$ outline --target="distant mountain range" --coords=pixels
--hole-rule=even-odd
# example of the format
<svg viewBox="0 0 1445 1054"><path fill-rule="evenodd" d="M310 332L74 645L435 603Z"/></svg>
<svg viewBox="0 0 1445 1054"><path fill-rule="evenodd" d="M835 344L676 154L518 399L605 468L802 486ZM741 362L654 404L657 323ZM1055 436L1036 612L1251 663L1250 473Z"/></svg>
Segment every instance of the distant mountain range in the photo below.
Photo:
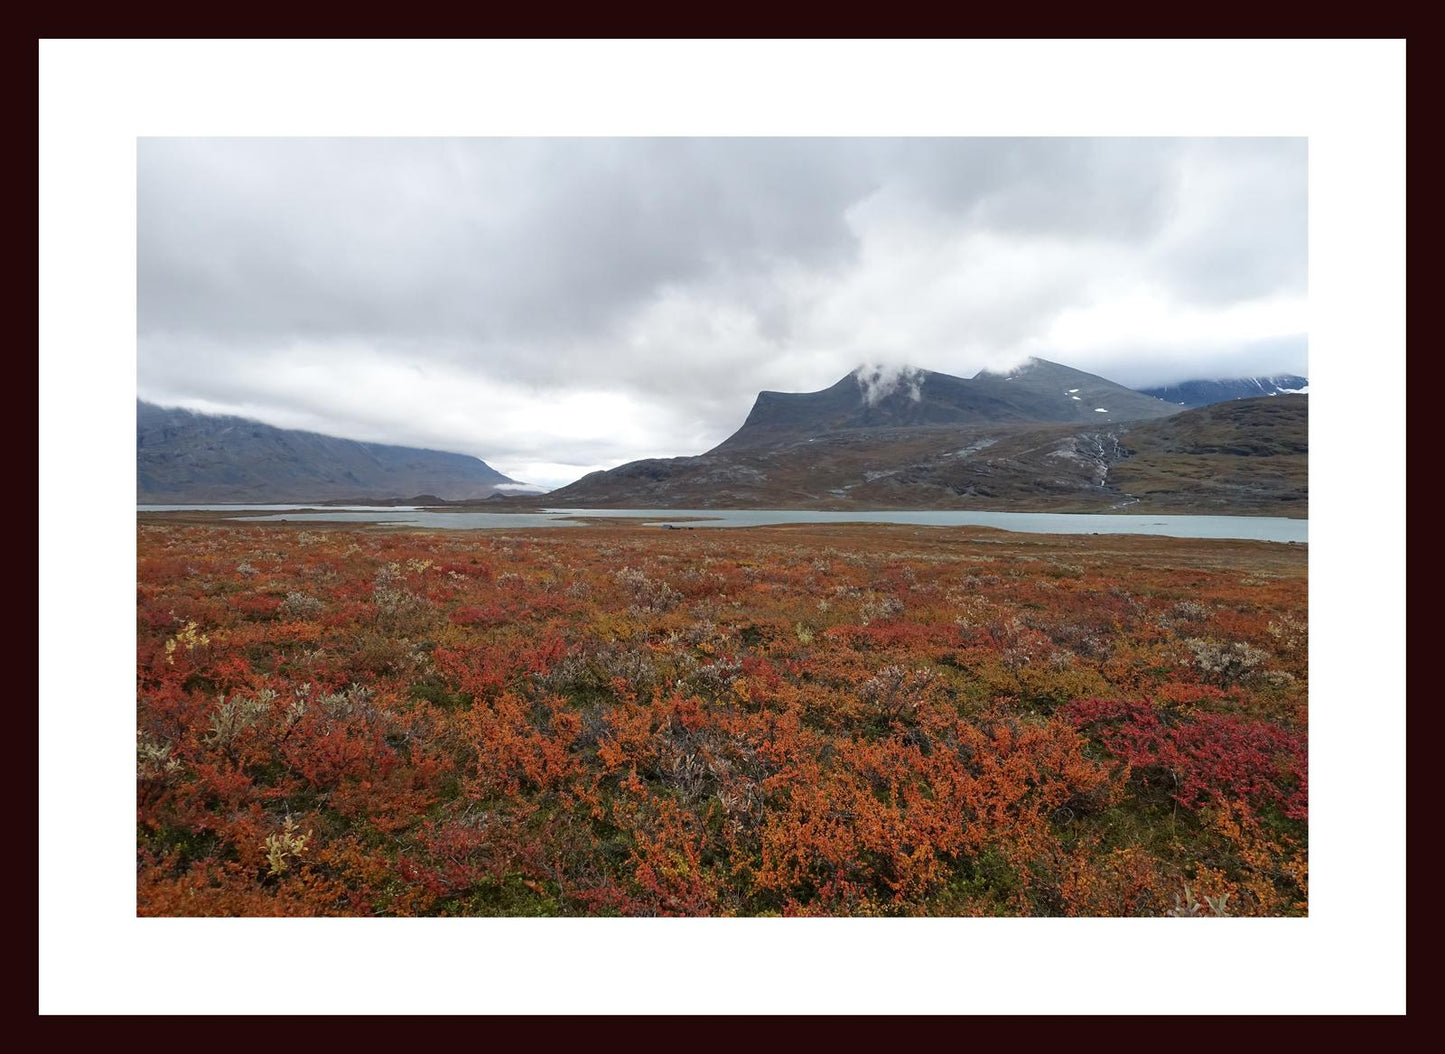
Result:
<svg viewBox="0 0 1445 1054"><path fill-rule="evenodd" d="M1308 379L1297 375L1279 375L1281 376L1186 381L1175 385L1140 389L1144 393L1174 404L1190 408L1226 401L1287 394L1308 394Z"/></svg>
<svg viewBox="0 0 1445 1054"><path fill-rule="evenodd" d="M1031 359L1017 369L963 378L919 369L860 367L821 391L806 393L761 392L739 430L701 455L636 461L589 475L544 497L472 456L351 440L137 402L137 496L140 503L308 502L502 502L510 506L677 508L959 508L1075 511L1307 513L1308 381L1296 376L1191 382L1142 392L1045 359Z"/></svg>
<svg viewBox="0 0 1445 1054"><path fill-rule="evenodd" d="M137 499L139 503L310 502L393 499L425 494L447 499L481 499L526 488L478 459L464 454L355 441L304 431L281 429L241 417L212 415L137 402Z"/></svg>
<svg viewBox="0 0 1445 1054"><path fill-rule="evenodd" d="M1034 358L1014 371L963 378L923 370L856 370L825 390L809 393L762 392L740 429L717 447L698 456L638 461L589 475L546 496L547 505L563 507L977 508L1094 511L1130 507L1132 511L1245 512L1304 516L1307 505L1307 397L1296 395L1231 402L1191 410L1060 364Z"/></svg>

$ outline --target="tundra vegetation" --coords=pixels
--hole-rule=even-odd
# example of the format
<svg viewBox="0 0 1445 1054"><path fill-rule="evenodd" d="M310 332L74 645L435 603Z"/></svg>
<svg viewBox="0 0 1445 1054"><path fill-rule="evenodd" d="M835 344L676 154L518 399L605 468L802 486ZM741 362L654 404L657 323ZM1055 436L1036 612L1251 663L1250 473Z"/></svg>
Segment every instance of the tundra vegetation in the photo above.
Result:
<svg viewBox="0 0 1445 1054"><path fill-rule="evenodd" d="M964 528L818 526L665 532L621 523L566 531L427 532L176 523L153 516L138 526L137 910L141 915L894 915L1275 916L1307 913L1307 643L1305 546L1138 537L1042 537Z"/></svg>

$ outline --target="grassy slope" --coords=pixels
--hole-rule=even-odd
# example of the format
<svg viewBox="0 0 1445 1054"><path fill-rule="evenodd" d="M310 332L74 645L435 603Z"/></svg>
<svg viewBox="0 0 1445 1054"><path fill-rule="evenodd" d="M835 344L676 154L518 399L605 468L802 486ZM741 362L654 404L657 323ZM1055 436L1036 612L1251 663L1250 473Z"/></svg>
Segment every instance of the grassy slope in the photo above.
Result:
<svg viewBox="0 0 1445 1054"><path fill-rule="evenodd" d="M1111 485L1140 499L1140 507L1168 511L1272 512L1277 515L1306 516L1308 509L1308 401L1306 396L1280 396L1215 404L1133 429L1124 441L1137 452L1111 470Z"/></svg>

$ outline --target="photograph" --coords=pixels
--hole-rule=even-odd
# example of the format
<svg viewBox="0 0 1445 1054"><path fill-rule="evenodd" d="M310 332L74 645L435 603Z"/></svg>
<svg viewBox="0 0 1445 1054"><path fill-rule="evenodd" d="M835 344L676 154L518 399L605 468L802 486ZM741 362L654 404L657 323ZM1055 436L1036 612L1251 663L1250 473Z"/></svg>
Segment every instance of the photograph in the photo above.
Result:
<svg viewBox="0 0 1445 1054"><path fill-rule="evenodd" d="M194 136L135 136L135 813L133 918L193 917L1310 918L1310 423L1312 139L1304 135ZM1339 400L1369 404L1404 378L1372 371L1360 347ZM126 434L91 436L128 461Z"/></svg>

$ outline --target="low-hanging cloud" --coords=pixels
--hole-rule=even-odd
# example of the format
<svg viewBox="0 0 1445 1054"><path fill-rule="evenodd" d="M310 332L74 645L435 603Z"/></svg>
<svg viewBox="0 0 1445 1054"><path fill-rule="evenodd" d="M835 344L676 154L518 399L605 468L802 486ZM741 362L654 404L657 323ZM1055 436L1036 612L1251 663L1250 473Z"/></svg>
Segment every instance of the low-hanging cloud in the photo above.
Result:
<svg viewBox="0 0 1445 1054"><path fill-rule="evenodd" d="M923 370L904 364L874 364L863 365L853 375L860 389L864 402L873 407L881 400L899 390L904 391L913 402L921 401L924 376Z"/></svg>
<svg viewBox="0 0 1445 1054"><path fill-rule="evenodd" d="M138 385L141 398L256 417L279 425L474 453L516 478L554 485L636 457L699 453L740 424L758 390L814 390L870 363L864 396L913 376L904 367L968 375L1040 354L1138 386L1208 376L1306 371L1306 153L1303 139L576 139L142 139L138 154Z"/></svg>

